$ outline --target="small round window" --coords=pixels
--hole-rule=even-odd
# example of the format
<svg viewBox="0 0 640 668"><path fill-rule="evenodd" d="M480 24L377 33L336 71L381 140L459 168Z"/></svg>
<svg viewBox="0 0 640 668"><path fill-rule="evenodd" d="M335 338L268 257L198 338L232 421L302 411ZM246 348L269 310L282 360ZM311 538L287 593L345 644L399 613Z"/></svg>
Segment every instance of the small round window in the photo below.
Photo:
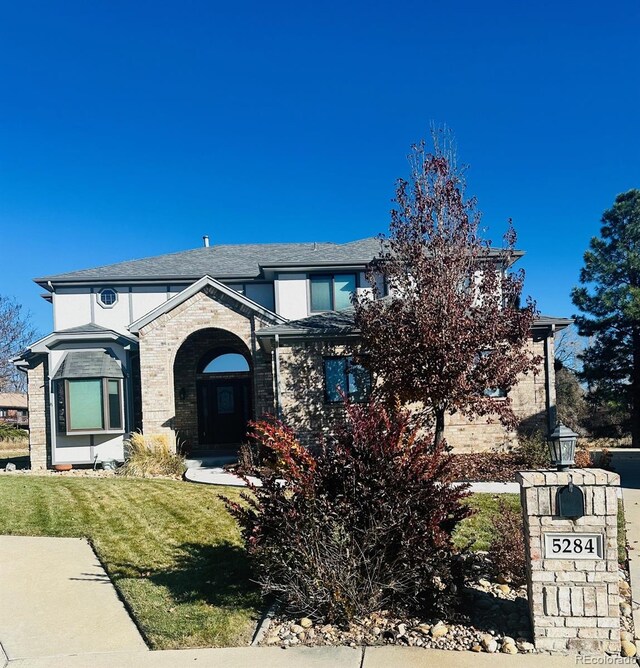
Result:
<svg viewBox="0 0 640 668"><path fill-rule="evenodd" d="M117 301L117 294L115 290L111 288L105 288L98 293L98 299L101 305L107 307L112 307Z"/></svg>

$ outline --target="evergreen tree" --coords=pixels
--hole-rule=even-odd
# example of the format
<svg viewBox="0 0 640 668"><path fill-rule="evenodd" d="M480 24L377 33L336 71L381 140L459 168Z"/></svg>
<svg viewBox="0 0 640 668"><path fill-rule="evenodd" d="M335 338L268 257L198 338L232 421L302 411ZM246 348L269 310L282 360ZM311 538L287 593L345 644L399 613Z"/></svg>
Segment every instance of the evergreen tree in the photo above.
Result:
<svg viewBox="0 0 640 668"><path fill-rule="evenodd" d="M640 190L634 189L617 196L613 207L603 213L600 237L593 237L584 256L584 265L580 274L581 287L573 288L572 297L575 306L586 315L575 316L579 333L591 339L590 344L581 356L583 363L582 378L588 383L591 397L615 410L629 412L633 447L640 447Z"/></svg>

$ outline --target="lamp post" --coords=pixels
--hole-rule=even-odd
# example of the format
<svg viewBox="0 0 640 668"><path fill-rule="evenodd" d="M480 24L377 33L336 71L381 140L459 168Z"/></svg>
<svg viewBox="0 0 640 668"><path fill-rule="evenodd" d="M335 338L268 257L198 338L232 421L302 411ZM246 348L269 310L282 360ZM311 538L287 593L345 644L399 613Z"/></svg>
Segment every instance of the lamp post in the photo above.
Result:
<svg viewBox="0 0 640 668"><path fill-rule="evenodd" d="M556 466L559 471L565 471L575 464L575 453L576 443L578 435L559 421L554 430L549 436L549 444L552 466Z"/></svg>

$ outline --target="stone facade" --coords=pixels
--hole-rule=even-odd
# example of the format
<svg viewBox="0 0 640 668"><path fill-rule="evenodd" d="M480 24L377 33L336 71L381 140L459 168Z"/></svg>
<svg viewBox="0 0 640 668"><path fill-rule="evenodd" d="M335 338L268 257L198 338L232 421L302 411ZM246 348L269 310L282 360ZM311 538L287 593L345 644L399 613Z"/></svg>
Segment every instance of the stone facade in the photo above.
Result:
<svg viewBox="0 0 640 668"><path fill-rule="evenodd" d="M27 373L28 383L28 403L30 415L29 444L31 469L45 469L51 466L50 429L49 409L48 364L45 358L36 365L28 369Z"/></svg>
<svg viewBox="0 0 640 668"><path fill-rule="evenodd" d="M184 431L182 437L190 440L190 445L194 446L194 435L198 430L194 420L196 413L195 378L198 355L204 354L207 342L214 346L231 345L250 358L252 370L254 415L274 411L273 377L270 357L257 346L255 331L272 323L262 320L251 310L211 286L206 286L203 290L148 324L139 330L140 374L143 431L148 434L166 434L175 448L177 428ZM185 388L185 400L179 398L180 388Z"/></svg>
<svg viewBox="0 0 640 668"><path fill-rule="evenodd" d="M345 414L341 404L329 404L325 402L323 358L327 356L348 355L350 350L349 341L329 342L304 342L292 343L279 349L279 376L281 413L284 420L293 427L303 443L308 444L315 442L319 436L330 434ZM555 407L555 380L552 363L550 370L545 373L543 360L539 374L522 374L518 383L509 393L514 411L523 426L528 430L540 429L546 433L548 426L547 402L551 407ZM489 450L504 446L514 446L517 442L517 433L508 431L498 422L489 423L485 417L471 420L458 414L446 416L445 437L456 452L476 452ZM529 345L532 352L544 359L545 353L553 358L552 339L532 340ZM552 394L547 391L549 382Z"/></svg>
<svg viewBox="0 0 640 668"><path fill-rule="evenodd" d="M337 404L326 403L325 398L324 369L323 359L327 356L349 355L350 349L347 343L331 342L306 342L280 348L278 352L279 360L279 399L282 419L295 430L301 442L306 445L317 444L319 438L329 436L344 418L344 409L341 403Z"/></svg>
<svg viewBox="0 0 640 668"><path fill-rule="evenodd" d="M528 593L534 641L538 649L553 651L606 652L615 653L620 652L620 635L617 536L617 524L619 475L599 469L572 469L566 472L550 471L525 471L518 474L524 518L525 543L528 565ZM603 559L545 559L544 545L546 533L594 533L603 535ZM556 495L559 488L568 484L570 479L584 492L585 515L577 519L560 519L556 505Z"/></svg>

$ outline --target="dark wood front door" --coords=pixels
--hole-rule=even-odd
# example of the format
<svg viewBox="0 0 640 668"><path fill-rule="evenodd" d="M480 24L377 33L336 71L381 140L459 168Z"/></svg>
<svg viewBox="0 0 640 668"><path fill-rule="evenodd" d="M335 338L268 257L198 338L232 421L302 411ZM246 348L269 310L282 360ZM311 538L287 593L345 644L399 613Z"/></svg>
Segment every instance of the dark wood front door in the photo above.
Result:
<svg viewBox="0 0 640 668"><path fill-rule="evenodd" d="M247 426L251 413L251 406L250 377L218 377L197 380L199 446L214 446L237 445L245 441Z"/></svg>

